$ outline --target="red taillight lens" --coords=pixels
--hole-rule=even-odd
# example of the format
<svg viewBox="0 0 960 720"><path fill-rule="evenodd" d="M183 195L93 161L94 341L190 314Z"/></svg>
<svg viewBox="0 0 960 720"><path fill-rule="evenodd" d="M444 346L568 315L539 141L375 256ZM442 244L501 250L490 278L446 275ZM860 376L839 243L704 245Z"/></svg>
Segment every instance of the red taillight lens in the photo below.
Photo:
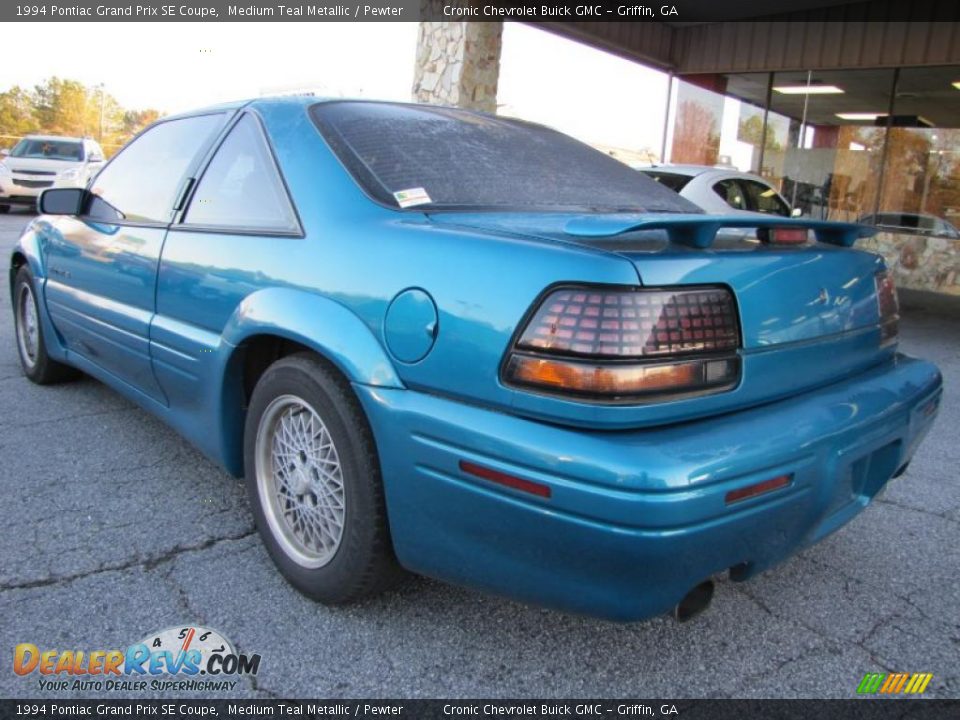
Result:
<svg viewBox="0 0 960 720"><path fill-rule="evenodd" d="M725 498L726 504L731 504L753 498L789 486L793 476L788 474L779 476L760 482L733 490L726 493Z"/></svg>
<svg viewBox="0 0 960 720"><path fill-rule="evenodd" d="M576 355L611 357L641 358L686 353L731 351L739 346L739 327L731 293L723 288L644 290L639 289L606 291L579 289L565 289L549 294L525 329L517 344L518 348Z"/></svg>
<svg viewBox="0 0 960 720"><path fill-rule="evenodd" d="M601 400L646 400L649 396L678 395L727 389L735 385L740 375L739 344L739 325L733 297L727 289L715 287L665 289L643 289L567 288L550 293L540 304L523 331L505 365L504 376L508 383L538 388L558 394L570 394Z"/></svg>
<svg viewBox="0 0 960 720"><path fill-rule="evenodd" d="M899 329L899 303L893 274L889 269L876 274L875 278L881 333L881 344L886 345L896 342Z"/></svg>

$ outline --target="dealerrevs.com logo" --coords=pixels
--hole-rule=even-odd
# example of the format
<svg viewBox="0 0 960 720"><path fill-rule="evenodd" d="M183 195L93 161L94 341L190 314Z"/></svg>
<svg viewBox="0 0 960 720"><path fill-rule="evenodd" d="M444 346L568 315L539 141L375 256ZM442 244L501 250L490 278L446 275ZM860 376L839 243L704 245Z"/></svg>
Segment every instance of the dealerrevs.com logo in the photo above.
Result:
<svg viewBox="0 0 960 720"><path fill-rule="evenodd" d="M40 691L94 691L99 692L122 691L232 691L239 682L239 676L258 674L261 655L238 653L226 637L214 630L197 626L170 628L147 636L123 650L43 649L32 643L20 643L14 649L14 673L24 677L36 675Z"/></svg>

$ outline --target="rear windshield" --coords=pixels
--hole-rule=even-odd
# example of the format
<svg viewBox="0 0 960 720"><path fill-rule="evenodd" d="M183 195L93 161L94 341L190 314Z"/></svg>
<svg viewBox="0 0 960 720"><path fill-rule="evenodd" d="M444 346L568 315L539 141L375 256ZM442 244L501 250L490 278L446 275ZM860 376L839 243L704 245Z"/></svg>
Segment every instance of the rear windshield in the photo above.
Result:
<svg viewBox="0 0 960 720"><path fill-rule="evenodd" d="M701 213L700 209L622 163L563 134L538 125L460 109L357 101L337 101L314 105L310 111L323 136L359 184L374 199L392 207L415 207L419 209L503 209L560 211Z"/></svg>
<svg viewBox="0 0 960 720"><path fill-rule="evenodd" d="M83 147L81 142L53 140L31 139L22 139L11 149L10 156L28 159L42 159L83 161Z"/></svg>
<svg viewBox="0 0 960 720"><path fill-rule="evenodd" d="M693 177L686 175L660 171L640 170L643 174L651 178L660 184L675 192L680 192L690 181Z"/></svg>

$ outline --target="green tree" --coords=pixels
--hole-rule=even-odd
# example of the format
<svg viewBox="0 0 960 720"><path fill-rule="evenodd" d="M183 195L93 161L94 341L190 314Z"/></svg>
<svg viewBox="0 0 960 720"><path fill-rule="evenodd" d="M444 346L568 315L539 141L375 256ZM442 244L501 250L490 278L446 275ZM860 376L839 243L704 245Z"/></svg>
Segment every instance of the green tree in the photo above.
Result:
<svg viewBox="0 0 960 720"><path fill-rule="evenodd" d="M7 91L0 94L0 135L5 135L10 137L0 138L0 146L9 146L15 138L34 130L37 124L32 98L29 92L18 86L14 86Z"/></svg>
<svg viewBox="0 0 960 720"><path fill-rule="evenodd" d="M782 144L776 139L772 127L768 126L765 140L762 144L761 139L763 135L763 118L762 114L752 114L747 117L740 120L738 127L738 140L751 144L753 147L758 148L763 144L766 151L779 152L783 150Z"/></svg>
<svg viewBox="0 0 960 720"><path fill-rule="evenodd" d="M128 139L150 124L154 122L161 117L161 113L157 110L153 108L141 110L128 110L124 112L121 122L120 133Z"/></svg>
<svg viewBox="0 0 960 720"><path fill-rule="evenodd" d="M10 145L16 138L29 133L39 133L89 137L100 140L106 152L112 154L144 127L159 118L161 114L156 109L126 109L101 86L90 87L74 80L52 76L30 90L15 86L0 94L0 137L0 145Z"/></svg>

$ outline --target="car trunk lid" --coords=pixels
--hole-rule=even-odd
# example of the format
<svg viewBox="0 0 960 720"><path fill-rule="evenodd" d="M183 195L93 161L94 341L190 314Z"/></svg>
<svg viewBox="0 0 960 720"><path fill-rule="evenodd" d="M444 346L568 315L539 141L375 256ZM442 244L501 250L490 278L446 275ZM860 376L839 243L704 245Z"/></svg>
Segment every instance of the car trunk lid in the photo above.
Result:
<svg viewBox="0 0 960 720"><path fill-rule="evenodd" d="M583 245L619 255L635 264L641 284L648 287L722 284L733 289L739 306L743 346L747 352L790 343L818 340L875 327L878 321L875 278L883 263L877 255L849 249L856 239L871 234L872 229L857 225L772 217L723 217L687 214L605 215L436 213L432 217L435 221L541 237L553 241ZM799 244L781 245L743 236L741 228L758 228L762 234L778 227L810 231L817 240ZM724 235L726 229L738 229L737 235Z"/></svg>

